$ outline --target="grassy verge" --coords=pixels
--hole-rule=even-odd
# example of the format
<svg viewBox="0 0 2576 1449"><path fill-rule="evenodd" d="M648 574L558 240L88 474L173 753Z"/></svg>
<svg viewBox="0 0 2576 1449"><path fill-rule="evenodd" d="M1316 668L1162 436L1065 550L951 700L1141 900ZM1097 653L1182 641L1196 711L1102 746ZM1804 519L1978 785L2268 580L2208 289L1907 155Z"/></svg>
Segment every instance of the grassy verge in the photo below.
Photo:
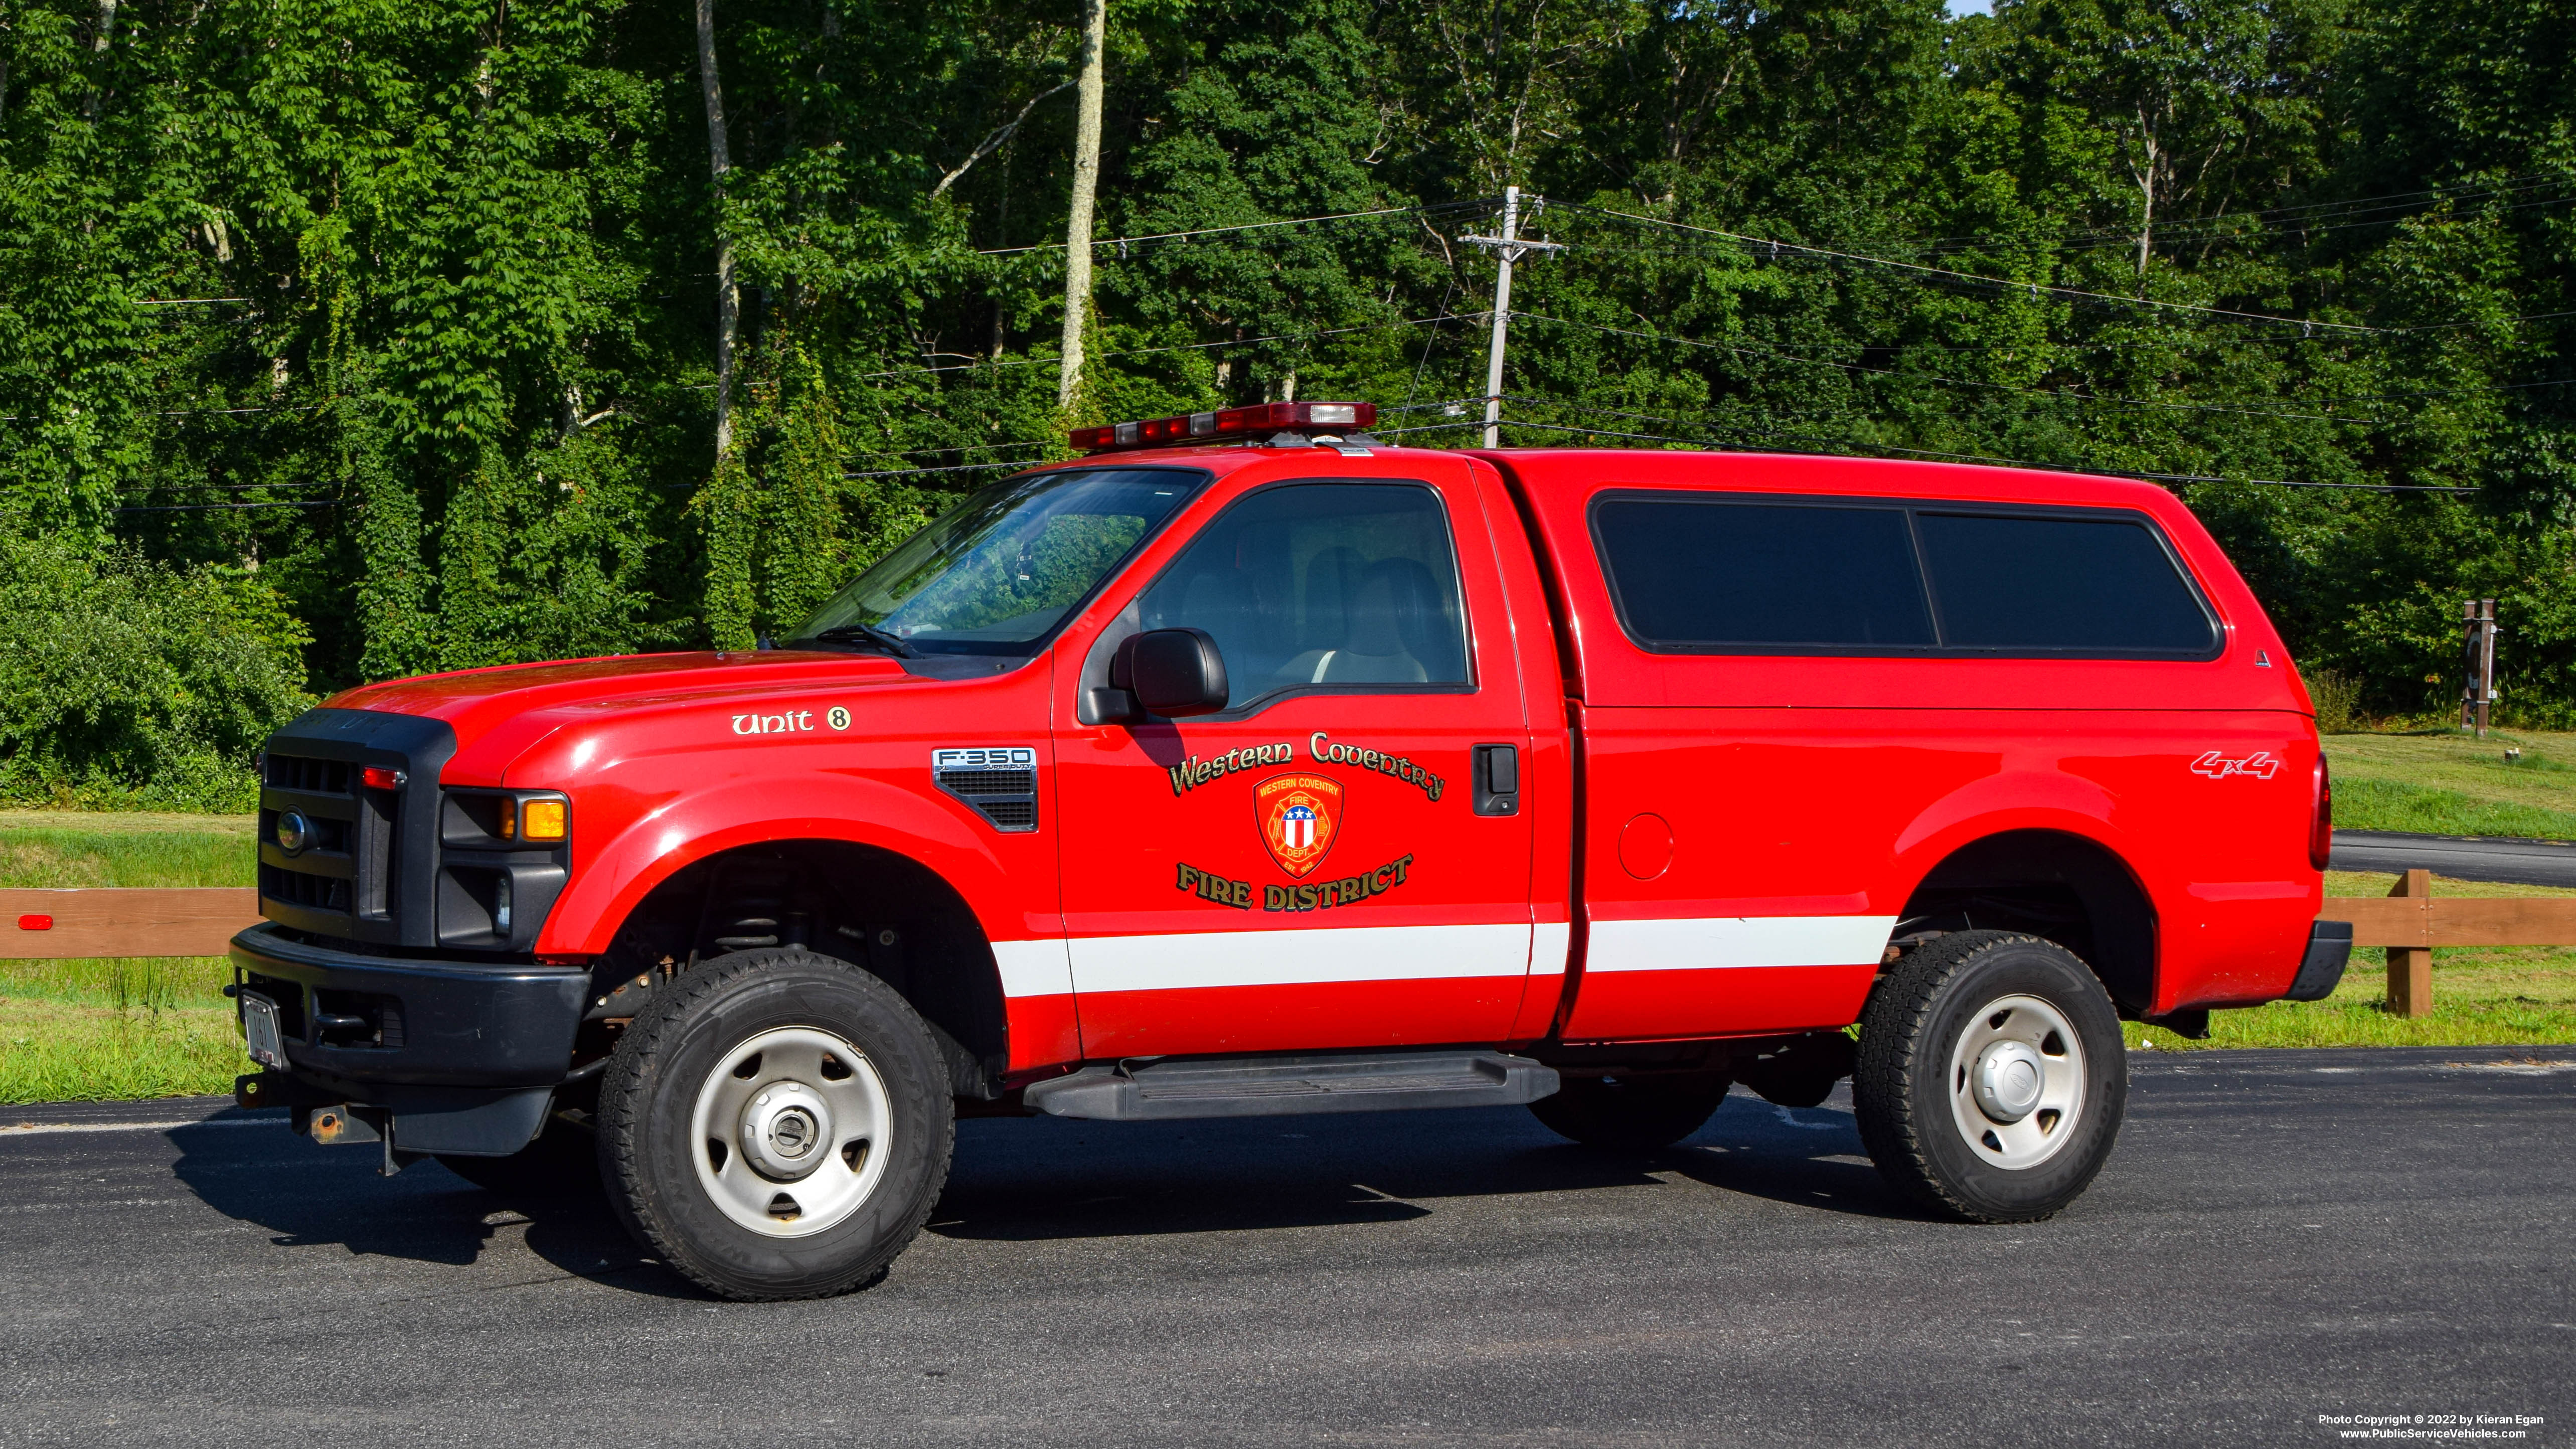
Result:
<svg viewBox="0 0 2576 1449"><path fill-rule="evenodd" d="M23 888L247 886L254 883L253 817L0 811L0 887Z"/></svg>
<svg viewBox="0 0 2576 1449"><path fill-rule="evenodd" d="M230 1005L217 994L231 972L220 958L0 962L0 1104L225 1093L246 1065ZM2433 1014L2401 1019L2384 1011L2381 952L2361 950L2332 999L2214 1013L2210 1040L2192 1043L2161 1029L2125 1024L2128 1044L2170 1050L2252 1047L2576 1045L2576 946L2436 950ZM217 817L54 815L0 812L0 887L248 885L251 862L248 821ZM2475 896L2576 895L2574 891L2436 879L2437 892ZM2328 895L2385 895L2391 876L2337 872L2328 876ZM2471 834L2446 824L2366 825ZM2549 811L2528 801L2489 801L2502 806ZM2509 833L2545 835L2552 831L2516 828Z"/></svg>
<svg viewBox="0 0 2576 1449"><path fill-rule="evenodd" d="M2209 1040L2192 1042L2163 1029L2123 1023L2129 1045L2178 1050L2260 1047L2542 1045L2576 1045L2576 946L2436 949L2433 954L2433 1012L2409 1019L2385 1011L2384 952L2367 948L2357 951L2335 995L2315 1003L2276 1002L2257 1008L2213 1012ZM2437 878L2436 895L2570 897L2576 891ZM2385 896L2396 879L2391 875L2330 871L2326 887L2328 896Z"/></svg>
<svg viewBox="0 0 2576 1449"><path fill-rule="evenodd" d="M2329 735L2323 740L2336 785L2336 824L2342 828L2461 835L2506 835L2576 840L2576 734L2492 731L2484 742L2448 729L2416 732Z"/></svg>
<svg viewBox="0 0 2576 1449"><path fill-rule="evenodd" d="M228 1092L236 1075L248 1069L229 1003L217 994L231 970L221 958L131 958L96 960L0 961L0 1103L75 1100L115 1100ZM233 886L252 884L251 819L246 817L0 811L0 886L15 888Z"/></svg>

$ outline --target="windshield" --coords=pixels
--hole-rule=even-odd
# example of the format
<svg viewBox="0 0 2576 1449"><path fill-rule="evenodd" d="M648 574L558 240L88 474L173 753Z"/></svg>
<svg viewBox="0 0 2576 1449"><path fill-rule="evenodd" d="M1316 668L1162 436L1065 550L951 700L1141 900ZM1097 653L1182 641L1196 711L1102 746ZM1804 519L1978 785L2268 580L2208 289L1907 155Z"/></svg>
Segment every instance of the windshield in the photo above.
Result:
<svg viewBox="0 0 2576 1449"><path fill-rule="evenodd" d="M889 636L918 653L1027 655L1204 482L1205 474L1171 469L1103 469L1049 472L1006 481L981 490L902 544L829 599L791 635L791 642L829 641L867 648L870 635Z"/></svg>

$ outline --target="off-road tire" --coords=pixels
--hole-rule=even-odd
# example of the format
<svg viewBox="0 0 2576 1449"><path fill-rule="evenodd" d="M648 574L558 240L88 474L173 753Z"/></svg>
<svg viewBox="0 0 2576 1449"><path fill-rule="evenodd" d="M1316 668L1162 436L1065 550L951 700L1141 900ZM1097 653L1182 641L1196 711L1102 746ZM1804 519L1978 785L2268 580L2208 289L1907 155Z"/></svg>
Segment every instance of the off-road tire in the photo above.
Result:
<svg viewBox="0 0 2576 1449"><path fill-rule="evenodd" d="M915 1237L937 1199L951 1165L955 1108L944 1060L927 1027L909 1003L877 977L849 963L794 948L732 953L690 970L656 993L625 1033L603 1078L597 1121L600 1170L612 1208L639 1242L679 1273L712 1294L741 1301L827 1297L871 1284ZM744 1227L728 1214L701 1178L692 1119L719 1066L745 1043L782 1029L827 1033L852 1046L883 1086L885 1142L868 1148L882 1157L881 1175L846 1217L807 1237L777 1237Z"/></svg>
<svg viewBox="0 0 2576 1449"><path fill-rule="evenodd" d="M1978 1223L2034 1222L2055 1215L2082 1193L2109 1157L2124 1113L2127 1081L2125 1049L2115 1008L2090 968L2060 945L2020 933L1976 929L1941 936L1907 953L1878 979L1865 1006L1853 1084L1857 1125L1867 1149L1886 1180L1934 1214ZM1954 1097L1969 1079L1957 1075L1962 1044L1990 1006L2025 997L2052 1009L2072 1028L2077 1059L2064 1076L2080 1085L2081 1099L2061 1124L2068 1137L2045 1147L2047 1155L2025 1167L2000 1166L1979 1150L1969 1131L1986 1127L1985 1119L1954 1116ZM1959 1112L1981 1110L1969 1100Z"/></svg>
<svg viewBox="0 0 2576 1449"><path fill-rule="evenodd" d="M1624 1077L1567 1073L1555 1093L1529 1104L1529 1109L1546 1127L1576 1143L1607 1151L1636 1152L1657 1150L1691 1135L1711 1117L1731 1085L1727 1077L1713 1074L1664 1074Z"/></svg>

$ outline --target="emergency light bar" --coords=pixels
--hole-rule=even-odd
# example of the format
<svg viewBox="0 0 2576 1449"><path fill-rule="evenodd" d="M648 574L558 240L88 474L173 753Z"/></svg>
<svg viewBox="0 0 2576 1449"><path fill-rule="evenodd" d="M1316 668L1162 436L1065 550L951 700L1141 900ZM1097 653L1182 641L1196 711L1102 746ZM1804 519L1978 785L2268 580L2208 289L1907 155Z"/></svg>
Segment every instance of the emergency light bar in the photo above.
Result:
<svg viewBox="0 0 2576 1449"><path fill-rule="evenodd" d="M1378 409L1370 402L1277 402L1266 404L1072 430L1068 435L1073 446L1090 452L1179 445L1255 437L1278 432L1342 432L1363 430L1375 424Z"/></svg>

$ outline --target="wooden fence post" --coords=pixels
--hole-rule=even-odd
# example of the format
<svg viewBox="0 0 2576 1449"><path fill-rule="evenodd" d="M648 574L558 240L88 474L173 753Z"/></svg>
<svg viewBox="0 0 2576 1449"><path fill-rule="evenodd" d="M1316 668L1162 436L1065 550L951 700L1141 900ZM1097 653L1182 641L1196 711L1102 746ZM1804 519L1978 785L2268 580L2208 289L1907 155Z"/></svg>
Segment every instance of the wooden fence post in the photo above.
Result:
<svg viewBox="0 0 2576 1449"><path fill-rule="evenodd" d="M2427 1015L2432 1010L2431 953L2430 946L2402 947L2393 946L2386 949L2387 1009L2395 1015L2412 1018ZM2430 870L2411 869L2404 872L2389 893L2391 897L2422 899L2431 897Z"/></svg>

